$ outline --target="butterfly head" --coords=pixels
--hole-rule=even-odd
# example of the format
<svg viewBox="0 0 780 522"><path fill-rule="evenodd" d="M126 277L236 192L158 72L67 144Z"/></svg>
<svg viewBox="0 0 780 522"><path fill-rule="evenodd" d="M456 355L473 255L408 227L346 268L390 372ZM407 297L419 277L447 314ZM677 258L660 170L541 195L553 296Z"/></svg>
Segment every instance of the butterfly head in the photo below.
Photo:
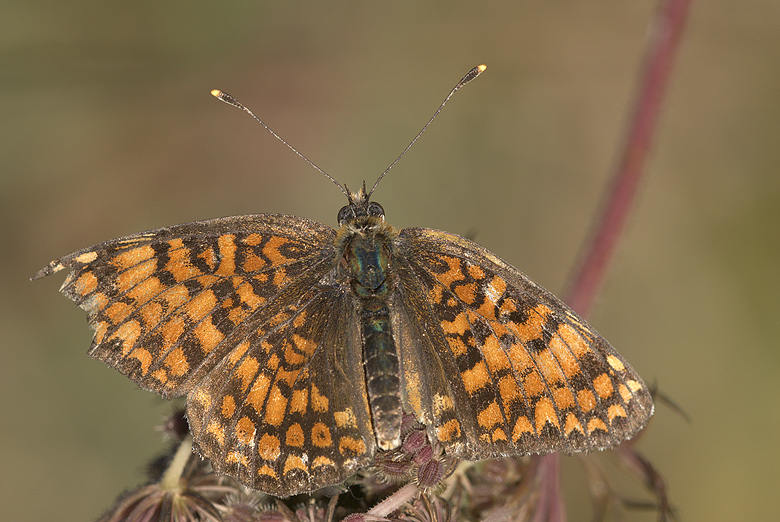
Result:
<svg viewBox="0 0 780 522"><path fill-rule="evenodd" d="M339 210L337 218L340 226L349 226L350 228L361 229L372 228L384 223L384 208L379 204L370 200L371 193L366 193L365 181L362 188L356 193L350 192L345 186L349 204L343 207Z"/></svg>

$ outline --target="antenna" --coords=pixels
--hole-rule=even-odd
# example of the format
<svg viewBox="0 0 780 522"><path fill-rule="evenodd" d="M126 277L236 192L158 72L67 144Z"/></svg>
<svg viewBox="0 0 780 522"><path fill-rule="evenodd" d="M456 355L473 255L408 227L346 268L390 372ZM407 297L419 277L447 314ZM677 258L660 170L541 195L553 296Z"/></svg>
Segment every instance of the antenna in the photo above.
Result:
<svg viewBox="0 0 780 522"><path fill-rule="evenodd" d="M248 108L239 101L229 94L217 89L213 89L210 93L221 101L237 108L247 113L259 123L277 139L285 145L297 155L334 183L351 202L351 197L348 191L330 175L310 160L282 138L265 123L261 120ZM368 200L382 179L408 151L412 147L442 110L445 105L454 94L458 90L481 74L486 69L486 65L480 65L470 70L456 85L450 92L429 120L404 150L378 178L365 198ZM363 192L365 191L365 183Z"/></svg>
<svg viewBox="0 0 780 522"><path fill-rule="evenodd" d="M211 91L212 95L221 101L233 106L246 112L258 122L277 139L285 145L297 155L321 173L328 179L338 186L342 193L349 198L349 194L342 185L326 172L310 160L282 138L266 124L261 120L248 108L228 93L215 89Z"/></svg>
<svg viewBox="0 0 780 522"><path fill-rule="evenodd" d="M474 79L486 70L486 65L482 64L470 70L456 85L450 92L429 120L404 150L379 177L374 184L366 199L369 199L381 180L409 150L427 129L456 91Z"/></svg>

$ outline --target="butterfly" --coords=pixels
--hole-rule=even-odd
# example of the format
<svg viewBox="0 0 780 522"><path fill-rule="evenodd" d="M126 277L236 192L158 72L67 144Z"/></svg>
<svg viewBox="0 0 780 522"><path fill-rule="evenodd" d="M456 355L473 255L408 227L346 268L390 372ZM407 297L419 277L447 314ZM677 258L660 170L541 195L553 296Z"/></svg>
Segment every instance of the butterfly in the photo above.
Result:
<svg viewBox="0 0 780 522"><path fill-rule="evenodd" d="M186 396L188 420L196 448L219 473L233 476L249 487L283 497L338 484L372 463L375 453L396 448L402 443L402 415L409 414L426 427L428 437L452 456L469 460L553 452L574 452L608 448L630 438L645 425L654 410L651 396L640 376L603 337L560 300L488 250L459 235L425 228L395 229L385 222L385 212L364 185L356 194L343 187L349 203L338 212L338 230L299 216L260 214L200 221L148 231L105 242L56 259L37 273L34 280L68 269L61 291L87 312L88 323L95 331L89 355L108 364L144 388L168 398Z"/></svg>

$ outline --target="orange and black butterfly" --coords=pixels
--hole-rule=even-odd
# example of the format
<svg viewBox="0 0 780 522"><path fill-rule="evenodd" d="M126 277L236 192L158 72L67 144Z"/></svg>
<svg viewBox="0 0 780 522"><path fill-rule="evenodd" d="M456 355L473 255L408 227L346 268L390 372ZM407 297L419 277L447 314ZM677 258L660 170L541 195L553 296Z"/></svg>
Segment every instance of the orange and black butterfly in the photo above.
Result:
<svg viewBox="0 0 780 522"><path fill-rule="evenodd" d="M402 414L412 414L447 454L468 460L538 453L583 451L611 447L633 436L654 412L651 396L641 378L610 344L562 302L486 249L460 236L424 228L395 229L385 223L383 207L372 201L364 186L357 194L344 190L349 203L338 212L339 230L301 217L264 214L215 219L162 228L101 243L51 262L34 280L67 268L71 272L60 290L85 310L95 334L89 354L120 371L138 384L167 398L187 396L187 418L197 449L221 473L231 475L248 486L280 497L338 484L371 463L376 452L400 446ZM473 69L449 95L481 72L483 67ZM225 94L221 99L244 108Z"/></svg>

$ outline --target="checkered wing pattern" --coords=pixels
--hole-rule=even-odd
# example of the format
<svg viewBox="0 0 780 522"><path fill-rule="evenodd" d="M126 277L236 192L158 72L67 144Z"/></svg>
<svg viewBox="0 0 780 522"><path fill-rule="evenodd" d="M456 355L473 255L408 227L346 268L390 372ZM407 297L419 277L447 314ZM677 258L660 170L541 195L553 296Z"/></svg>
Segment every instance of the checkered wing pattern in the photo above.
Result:
<svg viewBox="0 0 780 522"><path fill-rule="evenodd" d="M66 268L71 271L60 290L85 310L95 334L89 354L119 370L141 386L168 397L188 395L188 416L195 443L217 470L240 478L246 484L281 497L336 483L368 463L374 451L354 308L348 286L344 289L334 275L340 254L335 245L336 232L327 226L295 216L256 215L211 220L158 229L102 243L54 261L36 275L36 279Z"/></svg>
<svg viewBox="0 0 780 522"><path fill-rule="evenodd" d="M452 453L470 459L557 451L570 452L615 446L643 427L653 410L652 398L641 378L606 340L558 299L487 250L457 235L426 229L410 228L402 230L396 244L399 253L396 269L401 280L398 299L406 324L401 327L401 358L405 361L413 343L428 363L420 365L426 377L409 381L405 403L423 419L431 419L434 436Z"/></svg>

